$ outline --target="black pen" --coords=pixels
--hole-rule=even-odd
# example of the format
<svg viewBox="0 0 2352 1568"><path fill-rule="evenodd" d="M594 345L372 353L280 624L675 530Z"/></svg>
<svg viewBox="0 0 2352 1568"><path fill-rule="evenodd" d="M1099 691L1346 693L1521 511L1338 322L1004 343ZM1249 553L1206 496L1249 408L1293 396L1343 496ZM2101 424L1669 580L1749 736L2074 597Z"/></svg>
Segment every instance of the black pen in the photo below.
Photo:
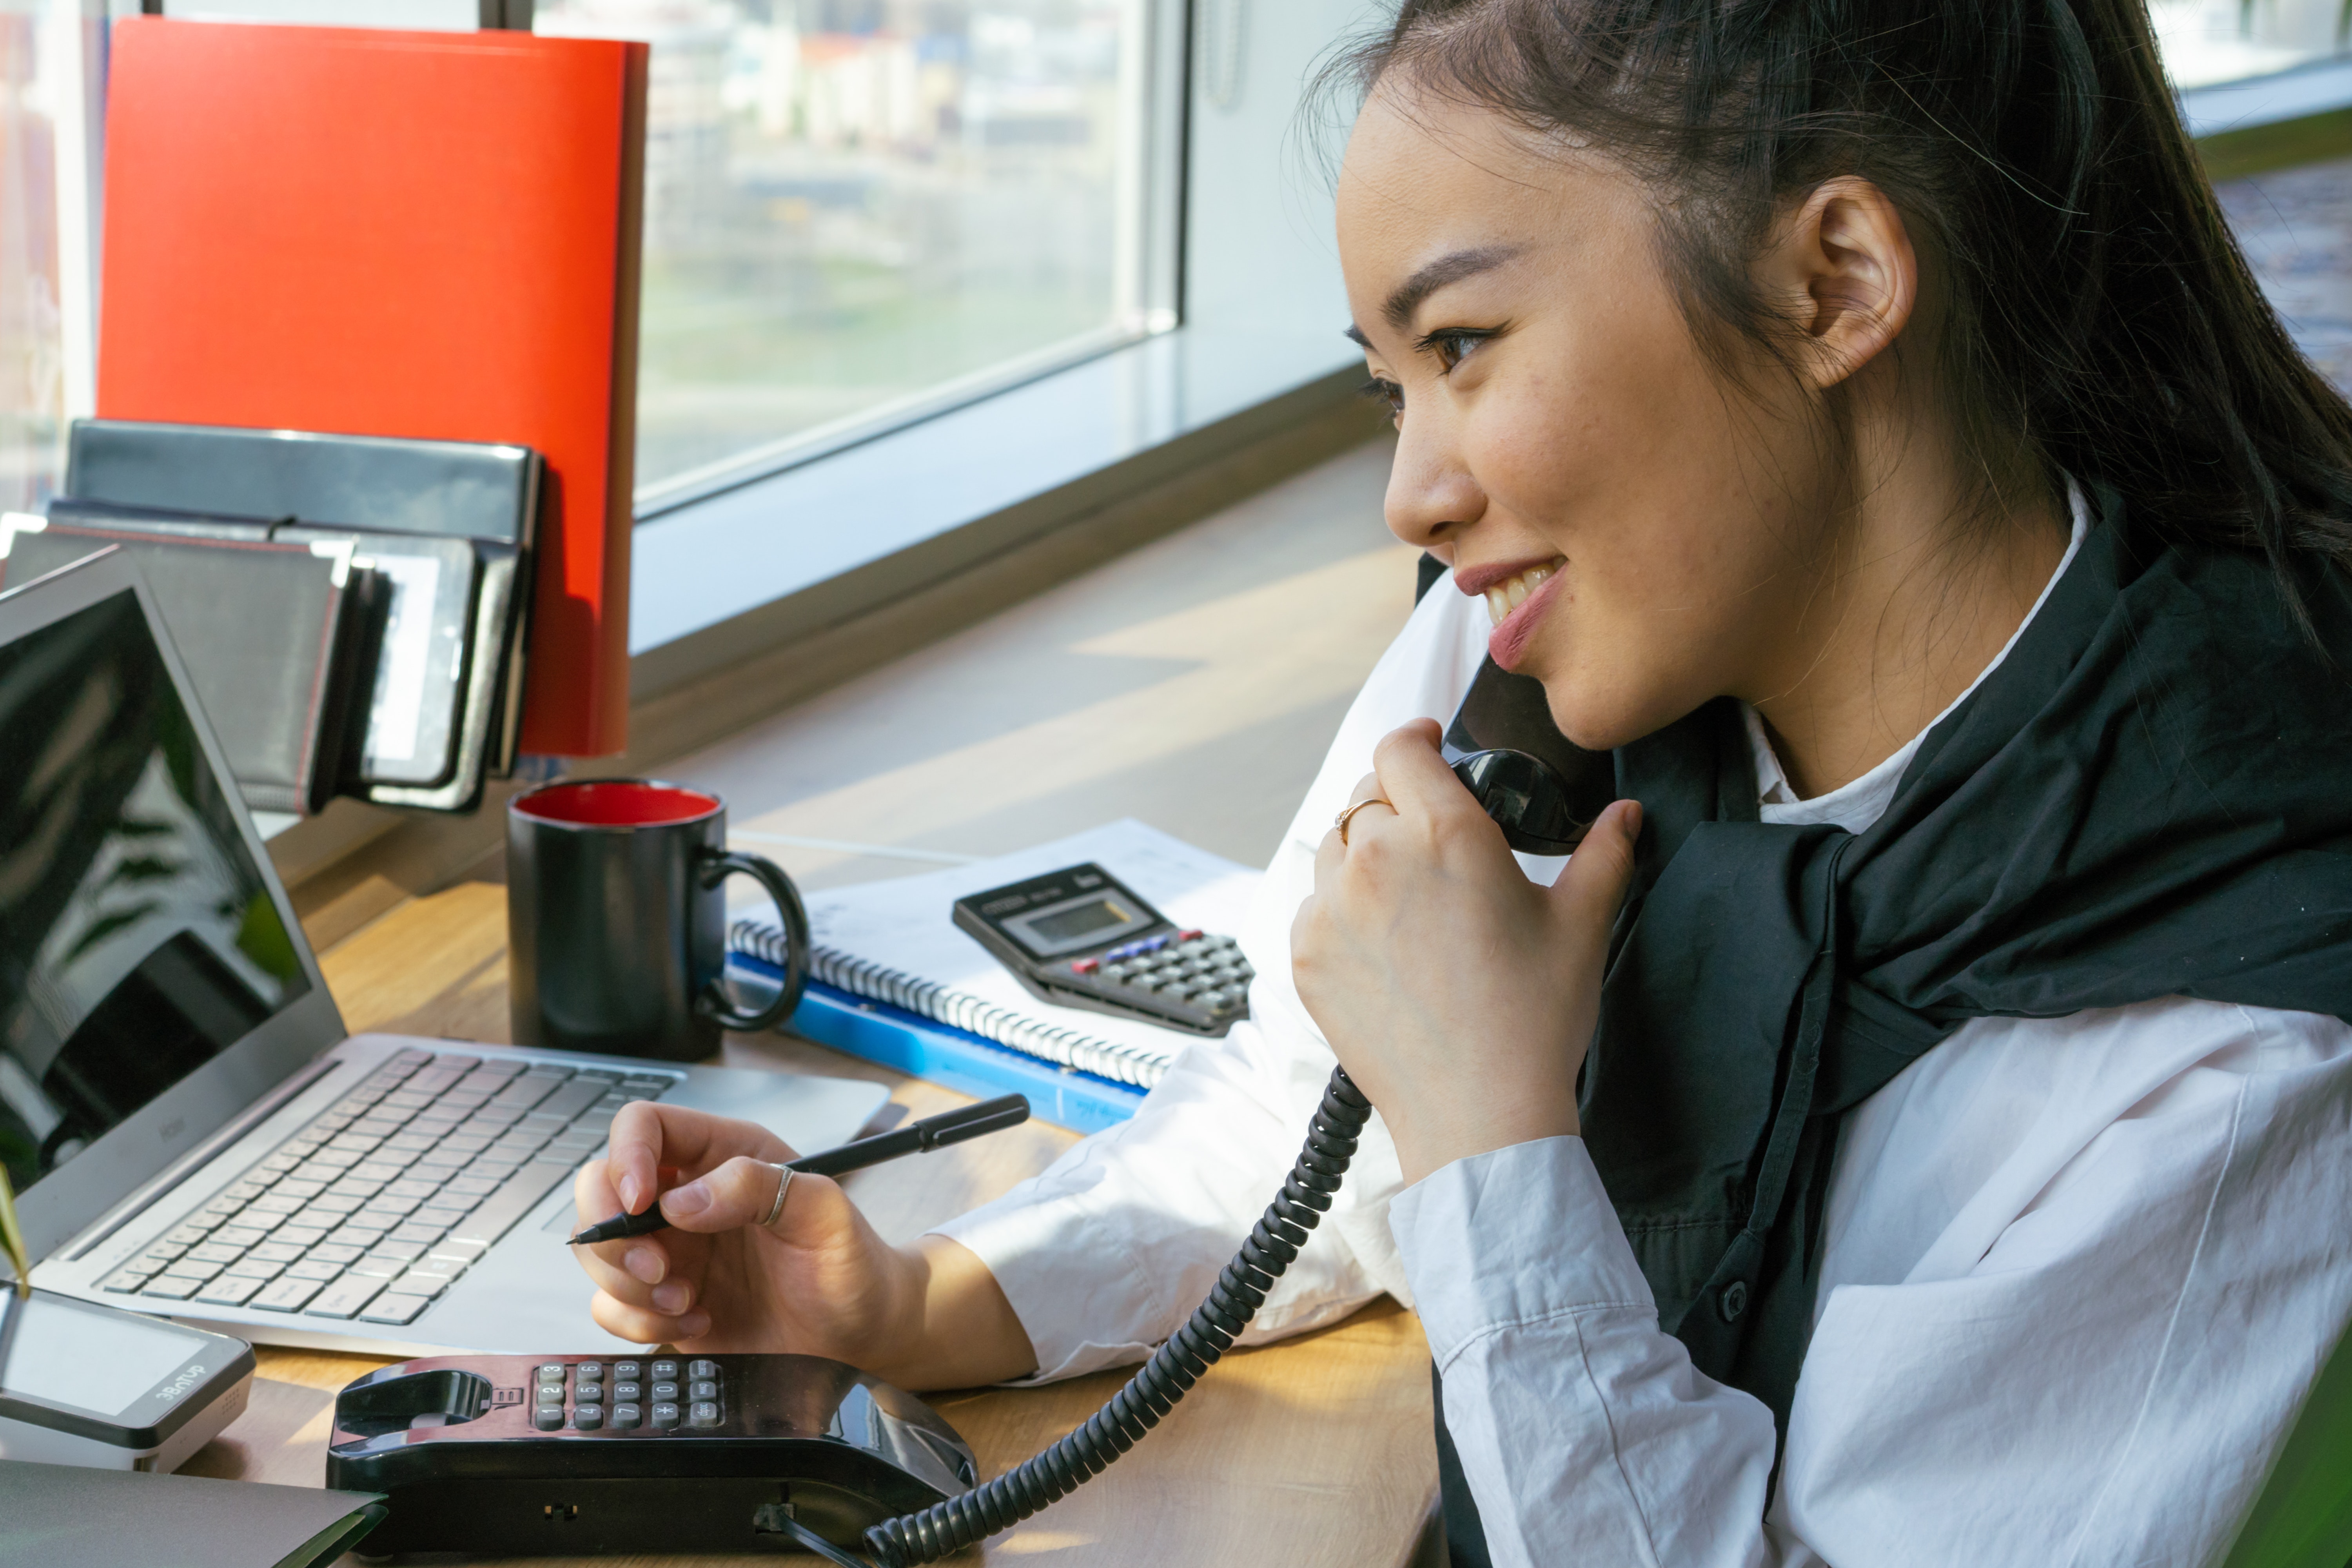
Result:
<svg viewBox="0 0 2352 1568"><path fill-rule="evenodd" d="M961 1142L1026 1121L1031 1109L1024 1096L1013 1094L913 1121L903 1127L787 1163L781 1168L798 1173L833 1176ZM590 1245L641 1235L669 1226L657 1199L639 1215L622 1214L586 1228L569 1238L571 1246Z"/></svg>

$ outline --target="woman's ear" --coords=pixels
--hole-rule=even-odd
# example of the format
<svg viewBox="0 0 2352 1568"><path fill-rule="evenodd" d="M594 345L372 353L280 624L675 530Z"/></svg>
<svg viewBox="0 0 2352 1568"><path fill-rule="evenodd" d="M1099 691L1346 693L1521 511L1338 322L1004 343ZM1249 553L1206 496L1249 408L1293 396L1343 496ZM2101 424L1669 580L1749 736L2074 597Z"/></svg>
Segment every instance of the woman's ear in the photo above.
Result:
<svg viewBox="0 0 2352 1568"><path fill-rule="evenodd" d="M1857 176L1840 176L1816 187L1796 206L1761 262L1767 293L1785 300L1803 347L1803 370L1817 389L1826 389L1853 375L1897 338L1916 309L1919 283L1918 260L1900 212L1876 185Z"/></svg>

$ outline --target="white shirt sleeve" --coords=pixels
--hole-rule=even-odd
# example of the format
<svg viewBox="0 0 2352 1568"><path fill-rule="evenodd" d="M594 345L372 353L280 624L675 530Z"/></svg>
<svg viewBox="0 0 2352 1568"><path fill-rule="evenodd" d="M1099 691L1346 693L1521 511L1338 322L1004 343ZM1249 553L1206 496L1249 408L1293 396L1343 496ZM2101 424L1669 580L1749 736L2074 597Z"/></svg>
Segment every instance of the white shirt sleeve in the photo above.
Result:
<svg viewBox="0 0 2352 1568"><path fill-rule="evenodd" d="M1484 656L1488 626L1483 605L1454 592L1449 575L1424 596L1352 704L1236 935L1255 971L1249 1017L1221 1038L1191 1043L1129 1121L1080 1142L1047 1170L993 1202L937 1228L977 1255L996 1277L1039 1355L1039 1382L1142 1360L1191 1315L1275 1194L1297 1153L1335 1061L1292 984L1287 934L1298 903L1311 891L1314 853L1386 732L1417 717L1450 718ZM1392 1144L1376 1115L1336 1202L1241 1342L1255 1343L1333 1321L1383 1290L1411 1301L1387 1222L1387 1203L1402 1181Z"/></svg>
<svg viewBox="0 0 2352 1568"><path fill-rule="evenodd" d="M2352 1031L2337 1020L2177 999L2053 1020L1977 1020L1853 1113L1833 1173L1816 1324L1794 1400L1779 1499L1765 1517L1774 1428L1761 1404L1696 1373L1656 1311L1580 1138L1553 1138L1456 1162L1396 1197L1391 1218L1444 1381L1445 1414L1498 1564L1598 1562L1722 1568L1764 1565L2207 1564L2225 1552L2352 1308L2352 1255L2338 1220L2352 1205Z"/></svg>

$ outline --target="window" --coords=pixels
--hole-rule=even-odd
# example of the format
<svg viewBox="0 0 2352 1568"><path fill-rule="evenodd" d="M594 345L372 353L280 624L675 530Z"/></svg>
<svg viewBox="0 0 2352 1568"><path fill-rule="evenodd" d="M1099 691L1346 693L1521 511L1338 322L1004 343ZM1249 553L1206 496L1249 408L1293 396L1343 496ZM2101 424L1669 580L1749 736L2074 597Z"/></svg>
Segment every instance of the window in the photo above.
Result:
<svg viewBox="0 0 2352 1568"><path fill-rule="evenodd" d="M37 508L62 485L66 422L92 407L95 148L105 19L103 0L0 0L0 509Z"/></svg>
<svg viewBox="0 0 2352 1568"><path fill-rule="evenodd" d="M2168 69L2178 86L2189 89L2277 72L2345 52L2352 21L2352 0L2151 0L2150 9Z"/></svg>
<svg viewBox="0 0 2352 1568"><path fill-rule="evenodd" d="M837 444L853 434L951 404L1173 325L1178 62L1160 45L1179 0L538 0L537 32L640 38L651 44L636 468L641 514Z"/></svg>

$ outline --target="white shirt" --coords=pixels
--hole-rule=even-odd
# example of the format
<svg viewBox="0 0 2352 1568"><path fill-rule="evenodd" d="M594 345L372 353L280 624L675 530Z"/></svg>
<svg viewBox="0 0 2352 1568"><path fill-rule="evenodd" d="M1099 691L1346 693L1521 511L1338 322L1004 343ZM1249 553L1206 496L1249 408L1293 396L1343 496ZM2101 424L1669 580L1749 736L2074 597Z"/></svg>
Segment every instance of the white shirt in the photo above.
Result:
<svg viewBox="0 0 2352 1568"><path fill-rule="evenodd" d="M1766 1509L1775 1434L1762 1405L1697 1373L1657 1312L1580 1138L1544 1139L1454 1163L1407 1190L1377 1115L1333 1209L1244 1338L1254 1343L1334 1321L1383 1290L1418 1310L1444 1377L1445 1414L1498 1563L1687 1565L2205 1564L2221 1558L2352 1306L2352 1035L2337 1019L2176 998L2052 1020L1975 1019L1852 1112L1832 1168L1815 1329L1793 1402L1780 1489ZM1428 594L1360 693L1272 864L1241 938L1258 973L1250 1022L1189 1048L1130 1122L1083 1141L1042 1175L942 1228L991 1267L1038 1352L1041 1382L1140 1360L1188 1317L1281 1183L1333 1064L1290 981L1286 935L1319 842L1385 732L1415 717L1449 718L1485 653L1486 613L1446 580ZM1840 791L1801 804L1789 795L1760 724L1752 724L1767 821L1831 821L1858 832L1881 815L1917 742Z"/></svg>

